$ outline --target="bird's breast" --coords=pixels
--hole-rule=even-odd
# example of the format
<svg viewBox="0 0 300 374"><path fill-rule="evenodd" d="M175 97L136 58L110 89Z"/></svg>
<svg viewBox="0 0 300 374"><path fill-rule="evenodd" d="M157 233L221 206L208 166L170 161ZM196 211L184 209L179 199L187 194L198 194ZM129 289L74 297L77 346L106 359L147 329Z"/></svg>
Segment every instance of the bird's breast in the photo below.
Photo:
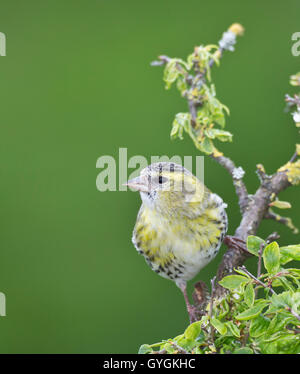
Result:
<svg viewBox="0 0 300 374"><path fill-rule="evenodd" d="M171 279L178 277L190 279L215 256L219 248L225 232L226 227L224 215L225 211L219 207L214 207L207 209L205 213L195 219L191 219L183 216L178 219L174 217L170 217L159 214L154 210L142 206L136 224L133 234L133 242L139 252L143 255L150 266L161 275Z"/></svg>

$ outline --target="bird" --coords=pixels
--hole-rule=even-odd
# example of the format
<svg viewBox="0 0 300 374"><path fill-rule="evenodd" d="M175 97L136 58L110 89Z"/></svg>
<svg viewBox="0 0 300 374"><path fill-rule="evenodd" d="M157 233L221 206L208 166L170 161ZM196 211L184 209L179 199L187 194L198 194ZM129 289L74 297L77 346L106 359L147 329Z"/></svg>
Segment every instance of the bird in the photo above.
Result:
<svg viewBox="0 0 300 374"><path fill-rule="evenodd" d="M202 182L187 169L180 165L173 162L157 162L149 165L141 171L138 177L127 181L125 185L140 193L142 202L133 231L132 241L136 249L144 258L153 271L163 277L174 281L182 292L191 323L196 320L196 307L189 302L187 291L187 282L196 276L202 268L206 266L217 254L228 228L228 220L226 212L227 204L223 202L222 198L208 189Z"/></svg>

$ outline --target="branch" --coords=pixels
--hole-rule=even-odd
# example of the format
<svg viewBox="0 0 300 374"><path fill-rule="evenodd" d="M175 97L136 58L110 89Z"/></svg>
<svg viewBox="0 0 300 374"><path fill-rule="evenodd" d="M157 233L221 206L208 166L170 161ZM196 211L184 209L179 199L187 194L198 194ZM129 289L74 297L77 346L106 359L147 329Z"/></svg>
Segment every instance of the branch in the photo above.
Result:
<svg viewBox="0 0 300 374"><path fill-rule="evenodd" d="M245 173L241 167L236 167L234 162L230 158L217 154L213 153L209 156L213 159L228 171L232 178L235 189L238 196L240 209L242 213L246 208L248 204L248 193L245 185L242 180ZM237 24L233 24L228 31L224 33L219 43L219 48L217 52L216 52L220 59L223 55L224 50L228 50L232 51L234 50L233 46L236 41L235 37L232 38L232 35L241 35L244 31L241 25ZM202 105L199 103L189 102L189 110L191 115L192 121L196 122L197 110L197 106ZM201 84L205 84L205 72L199 73L198 73L193 81ZM209 66L212 67L216 61L214 59L210 59ZM193 90L193 84L191 88ZM194 68L196 69L196 65Z"/></svg>
<svg viewBox="0 0 300 374"><path fill-rule="evenodd" d="M228 171L231 176L233 180L233 182L239 202L241 213L243 213L247 207L249 202L249 198L248 194L247 189L242 179L245 173L243 169L240 167L237 168L232 160L227 157L223 156L215 156L214 154L210 154L211 158L213 159Z"/></svg>
<svg viewBox="0 0 300 374"><path fill-rule="evenodd" d="M271 219L282 224L283 224L288 227L293 231L293 233L297 234L298 232L299 231L297 227L295 227L290 217L284 217L280 215L275 213L271 210L271 209L267 211L264 217L266 219Z"/></svg>
<svg viewBox="0 0 300 374"><path fill-rule="evenodd" d="M211 322L213 311L213 307L215 292L215 283L216 277L213 277L211 281L211 296L209 312L209 321ZM214 328L211 323L210 337L213 344L214 341Z"/></svg>
<svg viewBox="0 0 300 374"><path fill-rule="evenodd" d="M174 341L170 341L170 344L175 348L176 348L178 353L183 354L190 354L190 353L180 346L175 342Z"/></svg>
<svg viewBox="0 0 300 374"><path fill-rule="evenodd" d="M295 106L300 107L300 99L298 95L294 95L294 97L289 96L291 95L286 94L285 96L285 100L288 104L288 105L292 106L297 105Z"/></svg>
<svg viewBox="0 0 300 374"><path fill-rule="evenodd" d="M241 266L240 268L251 278L253 279L256 284L262 286L262 287L270 290L272 294L276 294L274 290L269 286L265 284L248 271L245 266Z"/></svg>
<svg viewBox="0 0 300 374"><path fill-rule="evenodd" d="M290 307L285 308L297 319L300 321L300 316L296 313L298 312L296 312Z"/></svg>
<svg viewBox="0 0 300 374"><path fill-rule="evenodd" d="M291 158L289 162L292 163L295 161L296 161L296 160L298 157L298 152L296 151Z"/></svg>
<svg viewBox="0 0 300 374"><path fill-rule="evenodd" d="M287 172L280 171L265 179L250 200L246 210L244 212L240 224L236 230L234 236L245 241L249 235L255 235L258 228L261 222L264 218L269 208L269 204L274 197L291 185L288 179ZM224 255L218 269L217 275L217 279L220 280L227 275L233 273L234 269L242 265L249 256L246 252L238 251L233 246L229 246L228 250ZM218 284L216 288L216 293L219 297L226 291Z"/></svg>
<svg viewBox="0 0 300 374"><path fill-rule="evenodd" d="M262 258L263 252L265 245L264 243L261 243L260 248L258 254L258 259L257 274L257 278L259 278L261 274L261 268Z"/></svg>
<svg viewBox="0 0 300 374"><path fill-rule="evenodd" d="M180 139L184 130L190 134L198 149L209 155L230 174L237 196L242 217L239 225L236 229L233 237L228 237L226 244L228 248L218 268L214 290L214 297L222 296L227 291L217 282L227 275L233 273L234 269L240 267L251 254L247 250L245 243L248 235L255 235L260 224L263 219L273 219L292 227L292 223L287 219L274 214L270 209L270 204L277 196L281 192L293 184L300 183L300 161L294 162L299 155L299 148L291 158L289 162L272 175L267 175L262 164L257 165L257 172L260 182L260 186L253 195L249 195L243 179L245 173L243 169L239 167L229 158L218 152L211 141L214 137L204 137L209 146L201 144L203 134L201 134L202 126L205 130L209 130L210 123L203 125L199 119L199 108L207 103L208 99L202 92L206 84L206 78L210 79L210 69L223 55L226 50L233 51L237 36L243 34L243 26L234 23L223 35L214 54L210 54L208 58L199 59L199 51L203 54L210 51L196 46L194 54L189 56L188 65L189 69L194 75L187 72L182 66L183 61L179 59L172 59L163 55L158 57L158 61L154 61L151 65L163 65L173 61L176 65L176 70L183 79L183 90L179 89L188 103L190 119L189 125L193 128L190 132L186 130L184 120L176 122L175 133ZM194 294L194 300L199 306L208 302L202 285L198 284ZM291 97L286 94L286 103L291 107L295 105L299 108L300 100L299 96ZM171 85L174 81L172 73L168 83ZM260 274L260 263L257 274ZM212 128L214 124L212 119Z"/></svg>

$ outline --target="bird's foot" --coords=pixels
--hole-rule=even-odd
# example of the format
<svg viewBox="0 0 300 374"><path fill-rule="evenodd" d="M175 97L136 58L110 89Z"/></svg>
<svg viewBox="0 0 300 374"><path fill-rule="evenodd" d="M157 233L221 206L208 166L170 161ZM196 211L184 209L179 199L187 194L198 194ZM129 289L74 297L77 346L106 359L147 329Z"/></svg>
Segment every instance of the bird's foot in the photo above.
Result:
<svg viewBox="0 0 300 374"><path fill-rule="evenodd" d="M239 250L245 253L249 254L251 253L247 250L246 243L245 241L236 237L232 236L226 236L224 239L224 244L228 246L229 247Z"/></svg>

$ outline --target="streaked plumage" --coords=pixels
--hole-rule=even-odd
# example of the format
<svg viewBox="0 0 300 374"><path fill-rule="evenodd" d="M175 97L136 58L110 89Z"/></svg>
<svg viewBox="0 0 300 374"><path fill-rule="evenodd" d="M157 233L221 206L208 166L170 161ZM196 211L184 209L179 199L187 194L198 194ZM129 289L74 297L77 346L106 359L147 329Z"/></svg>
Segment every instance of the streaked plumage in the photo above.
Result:
<svg viewBox="0 0 300 374"><path fill-rule="evenodd" d="M142 203L133 232L133 242L138 252L144 256L147 262L153 270L163 277L173 280L182 290L186 296L186 282L191 279L216 256L227 229L227 216L225 211L226 205L219 196L211 192L191 173L180 165L162 162L153 164L143 170L138 178L127 182L128 186L141 192ZM188 309L192 307L188 304Z"/></svg>

